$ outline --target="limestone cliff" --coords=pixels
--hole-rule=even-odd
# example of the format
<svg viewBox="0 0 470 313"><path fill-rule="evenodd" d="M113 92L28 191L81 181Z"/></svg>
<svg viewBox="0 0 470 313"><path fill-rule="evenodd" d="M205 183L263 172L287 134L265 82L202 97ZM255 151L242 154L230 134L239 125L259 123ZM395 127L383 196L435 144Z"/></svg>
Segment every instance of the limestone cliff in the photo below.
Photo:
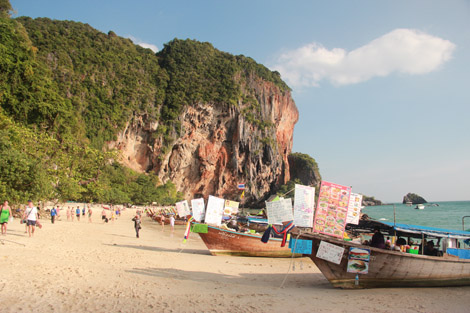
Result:
<svg viewBox="0 0 470 313"><path fill-rule="evenodd" d="M248 205L262 201L271 191L289 180L289 166L288 157L292 148L294 126L298 119L298 111L289 90L282 90L272 82L266 81L252 74L242 87L244 94L254 97L257 103L257 121L248 112L252 111L252 103L239 100L238 105L206 103L200 102L185 106L183 112L179 118L181 125L180 135L176 138L166 153L162 150L163 142L162 138L154 138L158 125L147 122L144 116L135 117L109 146L120 150L125 164L133 169L141 171L155 171L163 182L172 180L188 199L195 197L213 195L238 200L240 193L237 189L237 183L245 183L246 187L244 203Z"/></svg>

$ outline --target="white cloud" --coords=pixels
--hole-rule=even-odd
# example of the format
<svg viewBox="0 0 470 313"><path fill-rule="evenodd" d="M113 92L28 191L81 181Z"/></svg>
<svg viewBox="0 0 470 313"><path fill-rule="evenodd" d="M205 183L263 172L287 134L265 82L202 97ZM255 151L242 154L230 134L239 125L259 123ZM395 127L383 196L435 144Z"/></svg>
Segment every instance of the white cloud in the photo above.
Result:
<svg viewBox="0 0 470 313"><path fill-rule="evenodd" d="M157 46L153 44L147 43L144 42L139 39L132 36L128 36L128 38L132 40L132 42L136 44L137 45L142 46L140 47L151 49L154 53L158 52L158 48Z"/></svg>
<svg viewBox="0 0 470 313"><path fill-rule="evenodd" d="M328 80L335 85L345 85L363 82L375 77L383 77L395 73L401 73L413 75L428 73L437 69L443 64L450 59L456 46L450 41L424 33L420 31L411 29L396 29L350 52L340 48L328 49L317 43L312 43L294 50L281 54L273 68L281 73L282 77L290 84L297 87L308 86L318 86L320 81Z"/></svg>

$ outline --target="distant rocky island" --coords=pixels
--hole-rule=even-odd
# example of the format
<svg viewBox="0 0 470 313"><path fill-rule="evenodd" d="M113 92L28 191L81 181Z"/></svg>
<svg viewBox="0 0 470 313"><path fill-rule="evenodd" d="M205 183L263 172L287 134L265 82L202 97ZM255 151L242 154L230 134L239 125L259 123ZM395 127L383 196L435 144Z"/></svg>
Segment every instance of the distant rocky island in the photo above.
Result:
<svg viewBox="0 0 470 313"><path fill-rule="evenodd" d="M368 197L370 196L363 195L362 205L365 206L376 206L381 205L383 204L381 200L378 200L373 197Z"/></svg>
<svg viewBox="0 0 470 313"><path fill-rule="evenodd" d="M408 193L408 194L404 196L403 201L402 203L404 204L408 203L417 204L423 204L428 202L422 197L416 194L412 193Z"/></svg>

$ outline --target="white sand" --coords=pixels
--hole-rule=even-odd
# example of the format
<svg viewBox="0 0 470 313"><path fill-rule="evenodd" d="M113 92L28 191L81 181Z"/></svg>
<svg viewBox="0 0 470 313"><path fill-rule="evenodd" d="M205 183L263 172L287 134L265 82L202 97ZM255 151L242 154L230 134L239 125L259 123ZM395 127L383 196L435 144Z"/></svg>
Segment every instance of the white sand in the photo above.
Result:
<svg viewBox="0 0 470 313"><path fill-rule="evenodd" d="M131 219L133 210L124 212L122 217L112 224L101 224L100 210L94 209L94 223L89 224L86 218L79 222L66 222L65 210L61 212L61 220L52 225L47 219L42 220L44 227L36 232L34 238L28 238L18 220L9 225L8 235L0 237L0 301L0 312L470 312L470 287L456 288L432 288L345 290L333 289L310 260L306 258L295 260L295 270L288 275L284 288L280 288L291 259L282 259L211 256L197 234L191 234L189 241L183 246L182 237L184 226L177 226L175 234L171 236L169 226L162 232L160 226L145 217L140 239L136 239Z"/></svg>

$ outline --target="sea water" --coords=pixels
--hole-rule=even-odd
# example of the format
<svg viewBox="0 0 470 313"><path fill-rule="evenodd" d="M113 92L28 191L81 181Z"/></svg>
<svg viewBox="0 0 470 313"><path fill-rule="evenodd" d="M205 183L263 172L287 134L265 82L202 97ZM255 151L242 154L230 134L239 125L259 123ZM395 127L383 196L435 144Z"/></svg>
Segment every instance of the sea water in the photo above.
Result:
<svg viewBox="0 0 470 313"><path fill-rule="evenodd" d="M430 203L426 204L424 210L415 209L416 205L408 206L404 204L395 204L395 213L396 223L400 223L427 226L440 228L458 230L462 230L462 216L470 216L470 201L456 201L452 202L433 202L440 206L434 206ZM387 205L366 207L361 211L373 219L379 221L394 222L394 213L393 204ZM470 217L465 219L465 230L470 230Z"/></svg>

